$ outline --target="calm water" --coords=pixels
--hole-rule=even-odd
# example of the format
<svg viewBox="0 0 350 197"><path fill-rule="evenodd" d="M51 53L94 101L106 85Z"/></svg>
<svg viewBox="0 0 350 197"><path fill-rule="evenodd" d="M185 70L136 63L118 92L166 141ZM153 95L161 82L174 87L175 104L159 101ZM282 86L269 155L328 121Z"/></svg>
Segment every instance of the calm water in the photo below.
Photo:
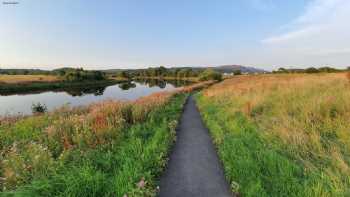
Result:
<svg viewBox="0 0 350 197"><path fill-rule="evenodd" d="M33 103L37 103L39 102L46 105L49 111L67 104L71 106L77 106L86 105L91 103L109 99L132 100L136 99L140 97L149 95L155 92L171 90L183 85L187 85L187 82L175 81L164 81L153 80L149 81L142 81L125 83L121 83L104 87L92 88L86 87L78 89L67 89L60 91L52 91L29 93L25 93L10 95L0 95L0 115L31 114L31 107Z"/></svg>

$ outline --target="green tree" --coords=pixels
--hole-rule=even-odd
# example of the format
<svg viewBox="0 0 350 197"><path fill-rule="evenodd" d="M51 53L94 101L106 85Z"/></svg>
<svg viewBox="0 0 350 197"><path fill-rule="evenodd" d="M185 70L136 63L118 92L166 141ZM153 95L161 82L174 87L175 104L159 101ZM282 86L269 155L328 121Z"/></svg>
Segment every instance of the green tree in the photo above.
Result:
<svg viewBox="0 0 350 197"><path fill-rule="evenodd" d="M242 74L241 70L236 70L232 73L235 75L241 75Z"/></svg>
<svg viewBox="0 0 350 197"><path fill-rule="evenodd" d="M199 79L200 81L215 80L221 81L222 79L222 74L213 70L214 69L207 69L205 70L201 73L199 75Z"/></svg>

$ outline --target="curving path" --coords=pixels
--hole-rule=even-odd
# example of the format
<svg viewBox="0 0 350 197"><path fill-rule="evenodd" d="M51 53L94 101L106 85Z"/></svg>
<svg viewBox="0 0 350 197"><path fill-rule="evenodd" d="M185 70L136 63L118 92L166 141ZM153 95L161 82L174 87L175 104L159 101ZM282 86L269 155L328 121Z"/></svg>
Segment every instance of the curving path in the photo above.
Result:
<svg viewBox="0 0 350 197"><path fill-rule="evenodd" d="M207 129L204 125L194 100L191 95L184 106L184 110L177 133L177 140L173 150L170 156L168 167L161 179L159 197L232 197L229 185L225 179L222 167L220 163L215 149L213 145Z"/></svg>

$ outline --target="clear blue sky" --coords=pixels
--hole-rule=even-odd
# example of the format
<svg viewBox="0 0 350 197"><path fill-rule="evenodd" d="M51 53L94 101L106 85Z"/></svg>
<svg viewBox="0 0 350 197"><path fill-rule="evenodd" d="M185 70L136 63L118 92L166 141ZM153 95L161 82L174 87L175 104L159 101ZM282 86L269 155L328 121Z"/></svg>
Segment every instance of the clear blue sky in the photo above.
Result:
<svg viewBox="0 0 350 197"><path fill-rule="evenodd" d="M152 66L195 66L233 64L243 64L268 69L273 69L281 66L292 67L321 66L327 64L343 67L349 66L350 44L349 19L350 1L346 0L295 0L291 1L277 0L178 0L174 1L160 0L107 0L103 1L97 0L16 0L20 3L13 5L0 3L0 66L8 68L55 68L63 66L82 66L86 68L136 68Z"/></svg>

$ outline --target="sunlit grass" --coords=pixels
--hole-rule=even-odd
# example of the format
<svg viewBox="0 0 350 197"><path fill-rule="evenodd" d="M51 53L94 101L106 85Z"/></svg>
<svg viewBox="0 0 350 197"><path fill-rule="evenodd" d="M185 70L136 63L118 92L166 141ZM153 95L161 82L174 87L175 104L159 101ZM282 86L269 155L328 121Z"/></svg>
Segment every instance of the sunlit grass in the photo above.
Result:
<svg viewBox="0 0 350 197"><path fill-rule="evenodd" d="M227 175L230 181L238 183L240 189L234 188L245 196L341 196L349 194L350 180L350 123L350 85L345 73L341 74L328 74L306 75L306 74L246 76L235 77L213 86L204 92L198 97L199 105L208 126L219 149L219 153L224 163Z"/></svg>
<svg viewBox="0 0 350 197"><path fill-rule="evenodd" d="M0 75L0 84L3 83L11 84L22 83L41 82L54 82L59 81L59 78L55 76L51 75Z"/></svg>
<svg viewBox="0 0 350 197"><path fill-rule="evenodd" d="M179 88L174 91L157 93L131 101L108 100L103 102L95 103L85 107L77 107L73 108L66 106L54 111L41 115L22 117L0 117L0 189L5 194L13 194L25 196L120 196L127 194L131 196L155 196L157 178L166 164L168 151L175 137L175 130L187 93L208 86L214 82L203 82L186 87Z"/></svg>

